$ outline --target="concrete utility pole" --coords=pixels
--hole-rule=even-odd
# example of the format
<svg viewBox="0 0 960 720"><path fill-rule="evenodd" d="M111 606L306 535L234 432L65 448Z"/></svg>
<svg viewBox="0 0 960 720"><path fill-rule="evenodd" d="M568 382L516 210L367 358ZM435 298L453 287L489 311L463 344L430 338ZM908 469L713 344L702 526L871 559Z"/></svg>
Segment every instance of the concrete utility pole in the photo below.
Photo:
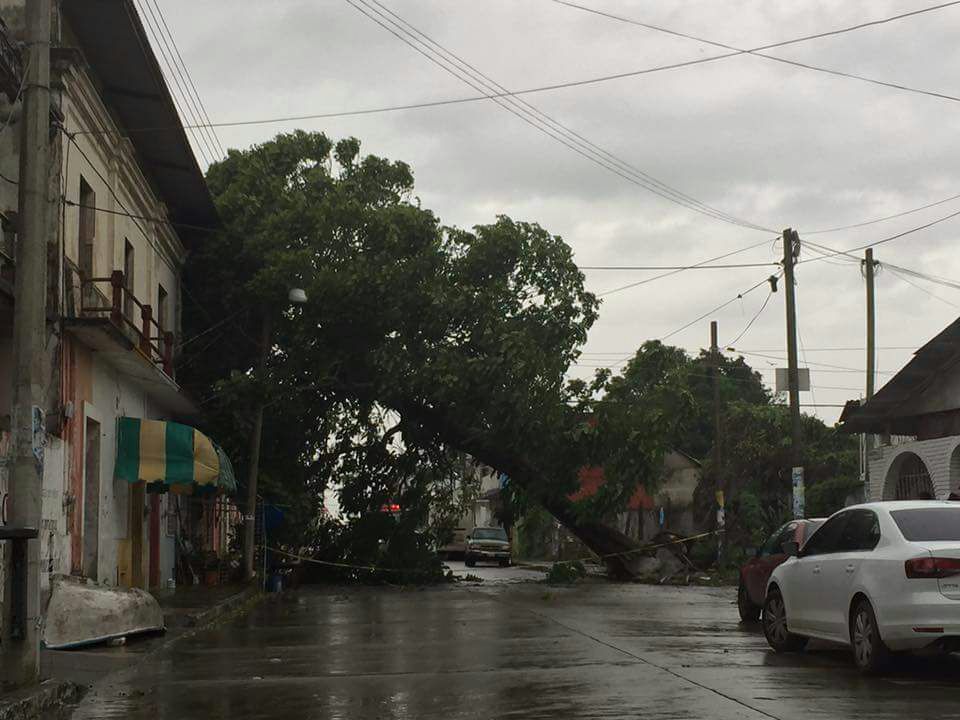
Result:
<svg viewBox="0 0 960 720"><path fill-rule="evenodd" d="M864 262L866 285L866 316L867 320L866 337L866 369L867 373L865 398L869 400L874 394L875 388L876 339L875 330L875 269L877 263L873 260L873 248L866 248ZM873 436L868 433L864 435L864 456L863 460L864 478L864 500L870 499L869 451L873 448Z"/></svg>
<svg viewBox="0 0 960 720"><path fill-rule="evenodd" d="M26 0L25 12L27 52L20 155L19 196L19 225L17 238L13 343L13 391L11 417L14 452L10 486L9 524L13 527L36 530L40 527L42 494L45 385L43 354L45 350L47 277L47 249L49 230L50 62L51 0ZM22 604L23 620L10 636L6 635L9 622L4 622L1 681L13 685L36 683L39 676L40 563L39 538L26 542L24 598ZM7 606L17 602L17 598L7 598Z"/></svg>
<svg viewBox="0 0 960 720"><path fill-rule="evenodd" d="M260 450L262 435L263 416L266 402L265 397L261 394L257 401L254 419L254 425L250 439L246 510L244 518L244 579L251 582L255 577L254 557L255 551L255 522L257 499ZM263 382L271 344L272 332L272 321L268 311L264 317L261 329L261 354L257 378L258 382Z"/></svg>
<svg viewBox="0 0 960 720"><path fill-rule="evenodd" d="M783 245L784 249L783 262L785 280L786 304L788 379L789 397L791 416L791 457L794 515L798 516L803 514L803 496L804 492L802 458L802 433L799 396L799 384L794 266L800 250L800 238L796 231L788 228L783 231Z"/></svg>

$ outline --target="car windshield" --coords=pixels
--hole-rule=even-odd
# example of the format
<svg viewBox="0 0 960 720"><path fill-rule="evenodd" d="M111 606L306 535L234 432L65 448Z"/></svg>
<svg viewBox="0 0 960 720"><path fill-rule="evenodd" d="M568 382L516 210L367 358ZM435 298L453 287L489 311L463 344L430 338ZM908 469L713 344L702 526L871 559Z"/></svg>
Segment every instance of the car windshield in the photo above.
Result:
<svg viewBox="0 0 960 720"><path fill-rule="evenodd" d="M490 540L507 541L507 536L505 530L501 528L478 528L473 531L472 536L474 539L483 540Z"/></svg>
<svg viewBox="0 0 960 720"><path fill-rule="evenodd" d="M924 542L960 541L960 504L956 507L934 507L892 511L891 515L907 541Z"/></svg>

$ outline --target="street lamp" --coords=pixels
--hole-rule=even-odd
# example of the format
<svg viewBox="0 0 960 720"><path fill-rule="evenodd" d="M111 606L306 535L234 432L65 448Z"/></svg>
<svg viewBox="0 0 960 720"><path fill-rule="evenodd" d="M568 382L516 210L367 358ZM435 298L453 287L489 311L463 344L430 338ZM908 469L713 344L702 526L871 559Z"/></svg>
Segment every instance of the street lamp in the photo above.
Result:
<svg viewBox="0 0 960 720"><path fill-rule="evenodd" d="M250 437L246 511L244 518L244 579L251 582L255 576L254 555L255 514L256 508L260 451L264 410L266 405L266 399L261 392L255 412L253 432ZM261 331L261 352L257 377L262 381L269 355L272 337L272 318L268 309L264 315ZM301 288L291 288L288 293L288 301L292 304L303 304L307 302L307 293Z"/></svg>

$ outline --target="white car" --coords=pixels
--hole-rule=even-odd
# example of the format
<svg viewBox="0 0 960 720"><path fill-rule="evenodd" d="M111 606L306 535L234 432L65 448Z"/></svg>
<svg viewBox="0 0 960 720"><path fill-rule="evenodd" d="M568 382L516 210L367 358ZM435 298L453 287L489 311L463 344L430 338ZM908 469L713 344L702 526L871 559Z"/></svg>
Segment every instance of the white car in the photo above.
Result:
<svg viewBox="0 0 960 720"><path fill-rule="evenodd" d="M960 502L932 501L872 502L847 508L831 516L799 551L794 543L785 543L785 551L792 557L775 569L769 581L763 609L763 630L770 645L776 652L801 651L810 637L851 645L857 666L866 673L881 670L893 652L935 647L950 652L960 650Z"/></svg>

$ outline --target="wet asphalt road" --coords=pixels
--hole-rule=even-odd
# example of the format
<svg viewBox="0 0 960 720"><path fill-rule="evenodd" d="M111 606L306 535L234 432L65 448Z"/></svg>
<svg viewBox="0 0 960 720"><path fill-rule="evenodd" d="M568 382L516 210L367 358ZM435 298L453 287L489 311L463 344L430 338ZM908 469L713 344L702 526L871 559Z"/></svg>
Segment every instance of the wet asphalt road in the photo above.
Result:
<svg viewBox="0 0 960 720"><path fill-rule="evenodd" d="M732 589L665 587L592 583L560 588L511 581L531 570L481 568L488 582L422 590L393 588L306 588L263 603L247 616L195 635L147 666L107 686L97 687L77 710L75 718L201 718L243 720L258 718L416 719L575 718L804 718L960 718L960 657L901 660L894 672L879 680L860 677L845 651L816 646L801 655L773 656L757 628L738 625Z"/></svg>

